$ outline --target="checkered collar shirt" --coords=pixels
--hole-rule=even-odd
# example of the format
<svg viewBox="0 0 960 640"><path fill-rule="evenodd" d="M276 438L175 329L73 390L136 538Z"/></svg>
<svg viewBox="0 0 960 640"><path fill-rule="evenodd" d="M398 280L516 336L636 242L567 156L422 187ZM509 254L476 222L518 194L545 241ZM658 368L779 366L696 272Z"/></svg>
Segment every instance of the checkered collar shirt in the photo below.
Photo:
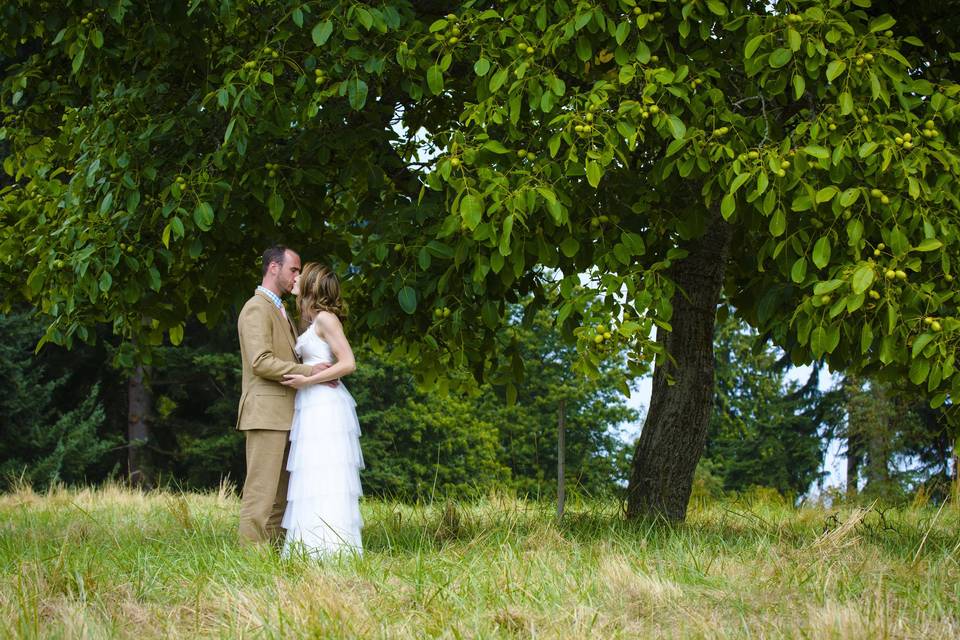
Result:
<svg viewBox="0 0 960 640"><path fill-rule="evenodd" d="M266 288L262 286L258 286L256 291L262 292L277 308L280 311L284 318L286 318L286 314L285 309L279 296L278 296L273 292Z"/></svg>

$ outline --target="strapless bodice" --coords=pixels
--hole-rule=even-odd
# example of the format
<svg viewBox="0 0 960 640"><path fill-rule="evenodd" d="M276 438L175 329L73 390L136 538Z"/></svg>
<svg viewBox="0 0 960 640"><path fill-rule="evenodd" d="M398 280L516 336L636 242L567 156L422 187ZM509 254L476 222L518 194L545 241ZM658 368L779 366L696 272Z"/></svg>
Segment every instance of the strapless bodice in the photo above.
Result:
<svg viewBox="0 0 960 640"><path fill-rule="evenodd" d="M305 365L327 364L331 364L335 361L329 344L317 335L315 327L311 325L305 332L298 337L295 347L295 351Z"/></svg>

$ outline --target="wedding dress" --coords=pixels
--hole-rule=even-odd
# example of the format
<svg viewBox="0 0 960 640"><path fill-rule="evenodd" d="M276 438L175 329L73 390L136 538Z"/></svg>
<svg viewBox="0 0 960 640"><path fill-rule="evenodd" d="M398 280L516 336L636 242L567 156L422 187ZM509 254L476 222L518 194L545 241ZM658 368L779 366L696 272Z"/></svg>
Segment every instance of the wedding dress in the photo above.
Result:
<svg viewBox="0 0 960 640"><path fill-rule="evenodd" d="M281 526L287 530L283 554L305 552L315 557L322 557L346 551L358 554L362 553L361 536L362 521L359 508L359 498L362 494L359 472L364 466L359 440L360 430L353 398L341 381L337 387L315 384L298 390L295 400L295 411L291 431L287 468L290 473L286 509ZM297 340L295 349L305 365L332 364L334 359L329 345L317 335L316 328L312 325Z"/></svg>

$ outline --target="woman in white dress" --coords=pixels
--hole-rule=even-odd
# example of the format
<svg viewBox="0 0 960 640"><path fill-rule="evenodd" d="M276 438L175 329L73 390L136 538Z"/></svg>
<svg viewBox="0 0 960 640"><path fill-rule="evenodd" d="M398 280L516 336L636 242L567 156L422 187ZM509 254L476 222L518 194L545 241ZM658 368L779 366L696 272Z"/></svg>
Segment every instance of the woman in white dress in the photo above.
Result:
<svg viewBox="0 0 960 640"><path fill-rule="evenodd" d="M338 278L328 267L308 262L295 282L293 292L297 297L303 331L296 342L296 351L306 365L329 364L328 368L311 376L294 374L286 375L283 384L297 389L287 468L290 472L286 511L282 523L286 531L284 555L301 551L316 557L322 557L346 551L358 554L362 552L359 501L361 490L359 471L364 466L359 443L360 432L353 398L342 383L333 387L321 383L337 380L355 371L355 360L341 323L344 311Z"/></svg>

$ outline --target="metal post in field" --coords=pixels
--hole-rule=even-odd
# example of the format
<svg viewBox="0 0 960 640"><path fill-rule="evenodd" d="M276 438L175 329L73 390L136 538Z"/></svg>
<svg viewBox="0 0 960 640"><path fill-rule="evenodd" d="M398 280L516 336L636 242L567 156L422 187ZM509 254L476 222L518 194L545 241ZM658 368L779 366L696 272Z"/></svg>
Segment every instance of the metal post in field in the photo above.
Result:
<svg viewBox="0 0 960 640"><path fill-rule="evenodd" d="M565 399L561 399L559 404L557 464L557 517L559 518L563 516L565 500Z"/></svg>

